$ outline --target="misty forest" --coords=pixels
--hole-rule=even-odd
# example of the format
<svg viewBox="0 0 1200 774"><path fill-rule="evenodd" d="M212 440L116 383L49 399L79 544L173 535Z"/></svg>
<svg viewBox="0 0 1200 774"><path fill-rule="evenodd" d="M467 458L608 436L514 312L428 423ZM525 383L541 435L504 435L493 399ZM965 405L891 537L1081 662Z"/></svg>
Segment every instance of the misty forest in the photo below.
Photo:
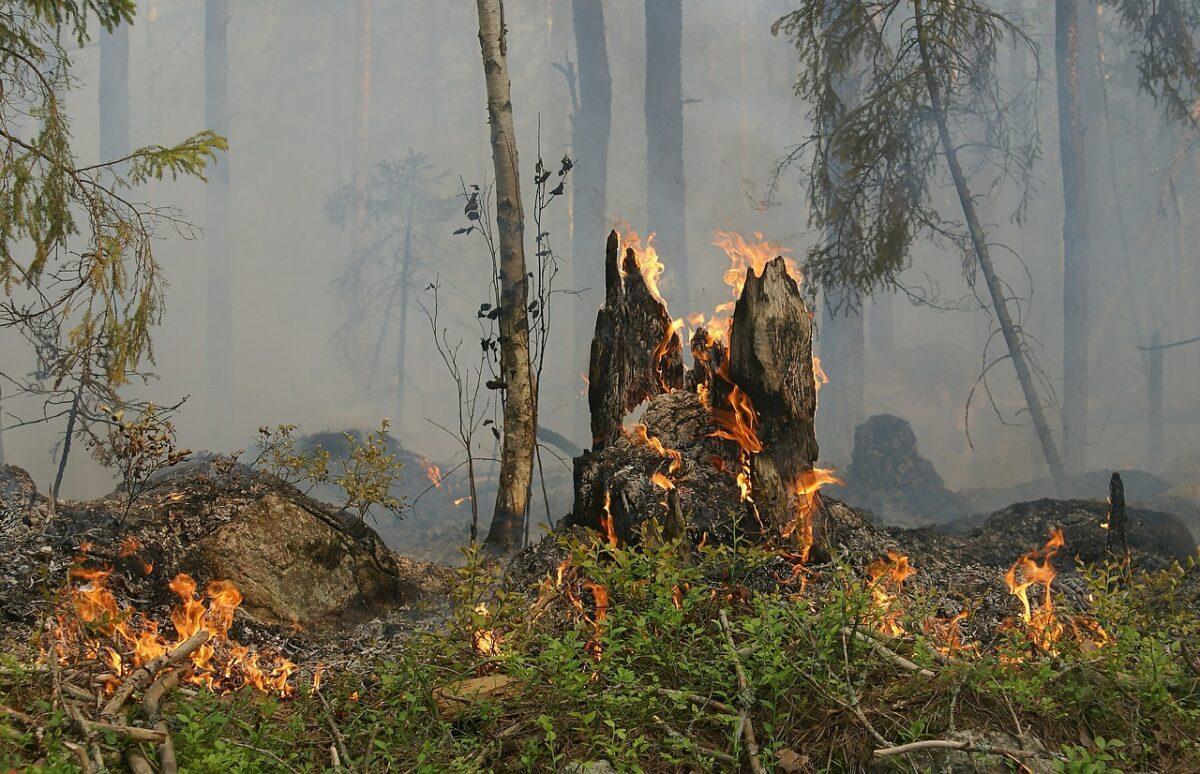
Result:
<svg viewBox="0 0 1200 774"><path fill-rule="evenodd" d="M0 772L561 772L1200 772L1200 72L1199 0L0 0Z"/></svg>

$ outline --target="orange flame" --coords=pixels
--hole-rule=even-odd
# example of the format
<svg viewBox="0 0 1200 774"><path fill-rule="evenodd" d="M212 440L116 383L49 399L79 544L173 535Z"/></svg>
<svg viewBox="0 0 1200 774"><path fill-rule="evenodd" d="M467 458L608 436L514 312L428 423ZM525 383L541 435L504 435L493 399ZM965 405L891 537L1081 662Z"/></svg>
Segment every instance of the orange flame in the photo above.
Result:
<svg viewBox="0 0 1200 774"><path fill-rule="evenodd" d="M800 547L800 563L806 563L814 541L813 530L813 516L820 504L819 490L826 485L840 485L844 483L831 469L816 468L811 470L803 471L787 488L793 502L794 518L782 531L782 536L786 538L796 533Z"/></svg>
<svg viewBox="0 0 1200 774"><path fill-rule="evenodd" d="M1064 628L1056 615L1051 590L1051 584L1056 575L1052 562L1053 558L1066 543L1061 529L1053 526L1048 540L1042 548L1030 552L1018 558L1005 574L1005 581L1010 591L1019 601L1022 607L1021 617L1031 641L1042 650L1053 653L1053 646L1062 636ZM1030 601L1028 591L1035 584L1043 585L1043 598L1041 606L1035 611Z"/></svg>
<svg viewBox="0 0 1200 774"><path fill-rule="evenodd" d="M170 613L176 637L170 639L163 637L156 622L120 605L107 585L112 569L73 567L68 576L71 581L84 581L68 590L69 613L60 613L55 631L55 649L62 665L81 659L102 658L112 675L122 675L166 653L203 628L210 633L210 640L191 655L191 682L216 690L229 691L244 686L288 696L293 689L287 682L296 665L281 656L272 656L266 664L260 654L231 640L227 635L243 597L230 581L214 581L204 589L208 604L196 597L197 585L189 575L179 574L168 585L181 601ZM121 550L137 550L130 543L124 543ZM111 642L102 646L96 634Z"/></svg>
<svg viewBox="0 0 1200 774"><path fill-rule="evenodd" d="M880 632L892 636L899 636L905 633L901 620L903 612L899 605L899 596L903 582L916 571L909 564L908 556L889 549L887 559L880 558L867 567L868 585L872 599L872 611L879 616L877 627Z"/></svg>
<svg viewBox="0 0 1200 774"><path fill-rule="evenodd" d="M636 444L648 446L662 458L671 460L667 472L672 475L678 472L682 467L683 463L682 454L677 450L666 448L659 438L648 435L648 428L643 424L638 423L632 426L629 434L632 442Z"/></svg>
<svg viewBox="0 0 1200 774"><path fill-rule="evenodd" d="M477 654L484 657L492 657L498 655L500 651L500 645L503 639L497 629L480 627L472 633L472 646ZM486 621L491 618L491 613L485 603L480 602L474 609L475 614Z"/></svg>
<svg viewBox="0 0 1200 774"><path fill-rule="evenodd" d="M651 475L651 483L664 490L670 490L675 489L675 484L665 475L661 472L657 471Z"/></svg>
<svg viewBox="0 0 1200 774"><path fill-rule="evenodd" d="M633 250L638 267L648 288L654 297L665 305L665 301L659 290L658 282L665 271L665 266L659 256L653 243L655 236L654 232L649 233L644 244L639 234L625 223L619 223L614 226L619 232L621 244L626 248ZM618 266L623 271L623 263L619 261Z"/></svg>
<svg viewBox="0 0 1200 774"><path fill-rule="evenodd" d="M606 488L603 509L603 513L600 520L601 526L605 534L608 543L614 548L618 547L618 537L615 529L613 517L610 507L611 505L611 493Z"/></svg>
<svg viewBox="0 0 1200 774"><path fill-rule="evenodd" d="M426 475L431 484L438 489L442 489L442 481L443 477L440 468L436 465L427 461L423 460L422 463Z"/></svg>
<svg viewBox="0 0 1200 774"><path fill-rule="evenodd" d="M713 406L712 417L718 428L711 436L734 441L745 453L754 454L761 452L764 447L757 434L758 416L748 395L735 384L730 382L731 387L728 394L726 406ZM727 372L727 366L722 366L722 372Z"/></svg>

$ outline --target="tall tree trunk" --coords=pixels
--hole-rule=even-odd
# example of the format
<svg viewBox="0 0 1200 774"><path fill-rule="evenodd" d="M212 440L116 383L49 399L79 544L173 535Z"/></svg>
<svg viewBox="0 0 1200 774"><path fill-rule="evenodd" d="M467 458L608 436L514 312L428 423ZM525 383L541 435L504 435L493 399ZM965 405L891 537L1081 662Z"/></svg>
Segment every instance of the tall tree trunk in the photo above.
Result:
<svg viewBox="0 0 1200 774"><path fill-rule="evenodd" d="M1057 489L1064 494L1067 489L1067 476L1045 416L1019 336L1009 311L1004 289L992 263L988 239L975 208L974 199L958 157L957 146L953 140L938 83L933 71L928 48L927 34L923 22L923 0L913 0L919 52L922 60L927 91L933 115L937 123L940 142L947 161L968 229L972 245L991 298L996 316L1014 367L1029 412Z"/></svg>
<svg viewBox="0 0 1200 774"><path fill-rule="evenodd" d="M1059 133L1064 203L1063 238L1064 251L1063 276L1063 440L1067 469L1080 472L1086 465L1088 368L1088 224L1086 166L1083 121L1080 102L1079 31L1079 0L1056 0L1056 20L1055 41L1059 119Z"/></svg>
<svg viewBox="0 0 1200 774"><path fill-rule="evenodd" d="M874 357L889 357L895 347L894 318L894 294L885 290L876 293L872 298L867 312L868 340Z"/></svg>
<svg viewBox="0 0 1200 774"><path fill-rule="evenodd" d="M100 122L100 153L101 161L107 162L127 155L131 149L129 125L130 108L129 91L129 25L121 23L110 33L101 31L99 40L100 58L99 108Z"/></svg>
<svg viewBox="0 0 1200 774"><path fill-rule="evenodd" d="M67 465L80 407L83 385L79 384L74 394L63 439L63 444L55 477L51 491L52 502L58 503Z"/></svg>
<svg viewBox="0 0 1200 774"><path fill-rule="evenodd" d="M352 141L352 184L354 200L351 221L351 248L355 251L362 249L365 238L364 227L366 216L366 188L369 171L369 123L371 104L371 0L357 0L354 14L357 60L357 79L355 95L354 131Z"/></svg>
<svg viewBox="0 0 1200 774"><path fill-rule="evenodd" d="M691 308L686 247L684 166L683 161L683 109L681 47L682 43L682 0L645 0L646 69L645 112L647 140L647 229L656 233L656 247L674 281L673 296L677 305Z"/></svg>
<svg viewBox="0 0 1200 774"><path fill-rule="evenodd" d="M586 366L595 318L595 309L600 305L604 292L603 263L594 254L604 242L609 224L606 199L608 149L611 130L612 82L606 45L603 0L571 0L577 57L579 107L572 121L573 134L572 147L577 164L573 172L572 231L572 263L575 288L585 292L575 305L575 361L572 368L582 371ZM589 419L584 401L575 401L575 440L581 442L590 436Z"/></svg>
<svg viewBox="0 0 1200 774"><path fill-rule="evenodd" d="M206 190L207 199L206 256L208 267L206 351L208 394L208 419L220 441L228 441L234 426L234 395L232 386L233 348L232 260L230 254L230 179L229 172L230 154L226 153L222 159L210 168ZM228 64L229 0L205 0L205 122L208 128L225 137L229 134Z"/></svg>
<svg viewBox="0 0 1200 774"><path fill-rule="evenodd" d="M406 391L406 365L407 325L409 306L412 263L412 240L414 199L410 201L407 216L405 236L401 257L402 263L399 278L400 283L399 296L399 312L397 336L397 362L396 367L397 385L396 416L393 424L397 438L404 440L403 427Z"/></svg>
<svg viewBox="0 0 1200 774"><path fill-rule="evenodd" d="M818 336L822 369L829 378L830 388L819 393L817 418L818 436L821 440L822 461L842 465L848 464L853 450L854 430L864 419L864 319L860 309L837 308L841 298L827 290Z"/></svg>
<svg viewBox="0 0 1200 774"><path fill-rule="evenodd" d="M529 503L535 442L536 412L530 360L527 303L528 288L524 244L524 216L520 193L518 153L514 129L503 0L476 0L479 22L479 35L485 79L495 182L495 193L500 271L501 312L499 318L502 381L505 396L503 415L504 431L500 459L499 486L492 521L485 545L493 553L506 553L521 547L523 521Z"/></svg>

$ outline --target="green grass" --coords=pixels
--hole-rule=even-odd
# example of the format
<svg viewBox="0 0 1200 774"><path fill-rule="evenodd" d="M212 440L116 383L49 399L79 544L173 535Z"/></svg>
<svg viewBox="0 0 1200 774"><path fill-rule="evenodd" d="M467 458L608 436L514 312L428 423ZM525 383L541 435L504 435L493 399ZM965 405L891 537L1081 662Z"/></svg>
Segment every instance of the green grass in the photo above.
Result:
<svg viewBox="0 0 1200 774"><path fill-rule="evenodd" d="M397 640L390 657L353 672L327 673L320 700L300 684L294 698L280 700L253 694L176 696L171 725L182 770L204 772L310 771L329 768L335 727L355 768L374 771L552 771L572 761L607 760L622 771L727 770L699 748L718 750L746 762L735 718L698 706L686 697L693 694L734 706L748 696L739 693L734 660L739 658L752 687L750 713L768 770L782 760L804 760L812 770L856 770L874 765L912 771L905 756L872 761L879 735L892 745L948 737L957 730L1006 735L1013 747L1043 743L1057 771L1200 770L1200 679L1187 662L1200 652L1200 625L1178 591L1184 569L1127 579L1111 568L1089 570L1095 617L1111 639L1099 650L1061 642L1057 654L1034 657L1017 627L997 644L948 665L934 661L933 644L917 633L889 641L888 648L935 672L930 678L899 668L843 629L870 630L873 614L862 581L846 568L827 569L820 587L795 596L748 593L740 582L766 557L753 551L705 551L694 566L677 562L669 545L633 551L575 544L563 587L548 582L534 605L528 595L496 592L495 574L470 553L456 596L456 613L444 631ZM72 770L75 758L62 747L63 719L51 711L43 677L0 676L0 702L36 715L46 728L40 744L29 735L0 742L0 769ZM507 675L520 688L510 695L475 703L452 721L439 715L434 693L439 687L484 674ZM502 636L498 654L486 659L473 650L471 632L492 627ZM717 620L727 610L741 656L730 653ZM922 600L908 600L906 631L921 632ZM604 587L610 602L600 621L588 583ZM103 747L117 767L120 744L112 738ZM714 564L724 569L720 583L704 579ZM1017 768L1011 759L992 757L977 760Z"/></svg>

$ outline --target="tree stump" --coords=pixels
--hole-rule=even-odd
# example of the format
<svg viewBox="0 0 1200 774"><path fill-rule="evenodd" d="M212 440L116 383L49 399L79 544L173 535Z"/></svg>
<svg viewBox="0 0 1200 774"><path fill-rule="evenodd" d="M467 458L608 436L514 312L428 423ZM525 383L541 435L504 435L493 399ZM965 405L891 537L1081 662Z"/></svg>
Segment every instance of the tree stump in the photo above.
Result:
<svg viewBox="0 0 1200 774"><path fill-rule="evenodd" d="M795 518L788 492L811 470L818 453L814 421L817 401L812 359L812 326L810 313L782 257L769 262L759 276L748 270L743 291L735 306L730 337L728 374L733 382L748 395L758 416L758 436L763 449L752 458L751 471L755 503L767 526L781 529Z"/></svg>
<svg viewBox="0 0 1200 774"><path fill-rule="evenodd" d="M618 263L619 239L614 230L608 237L606 252L605 304L598 312L589 365L588 399L591 414L592 448L597 451L604 448L619 436L624 417L642 402L654 396L683 386L684 372L681 341L664 304L652 293L642 274L633 250L627 249L622 262Z"/></svg>

